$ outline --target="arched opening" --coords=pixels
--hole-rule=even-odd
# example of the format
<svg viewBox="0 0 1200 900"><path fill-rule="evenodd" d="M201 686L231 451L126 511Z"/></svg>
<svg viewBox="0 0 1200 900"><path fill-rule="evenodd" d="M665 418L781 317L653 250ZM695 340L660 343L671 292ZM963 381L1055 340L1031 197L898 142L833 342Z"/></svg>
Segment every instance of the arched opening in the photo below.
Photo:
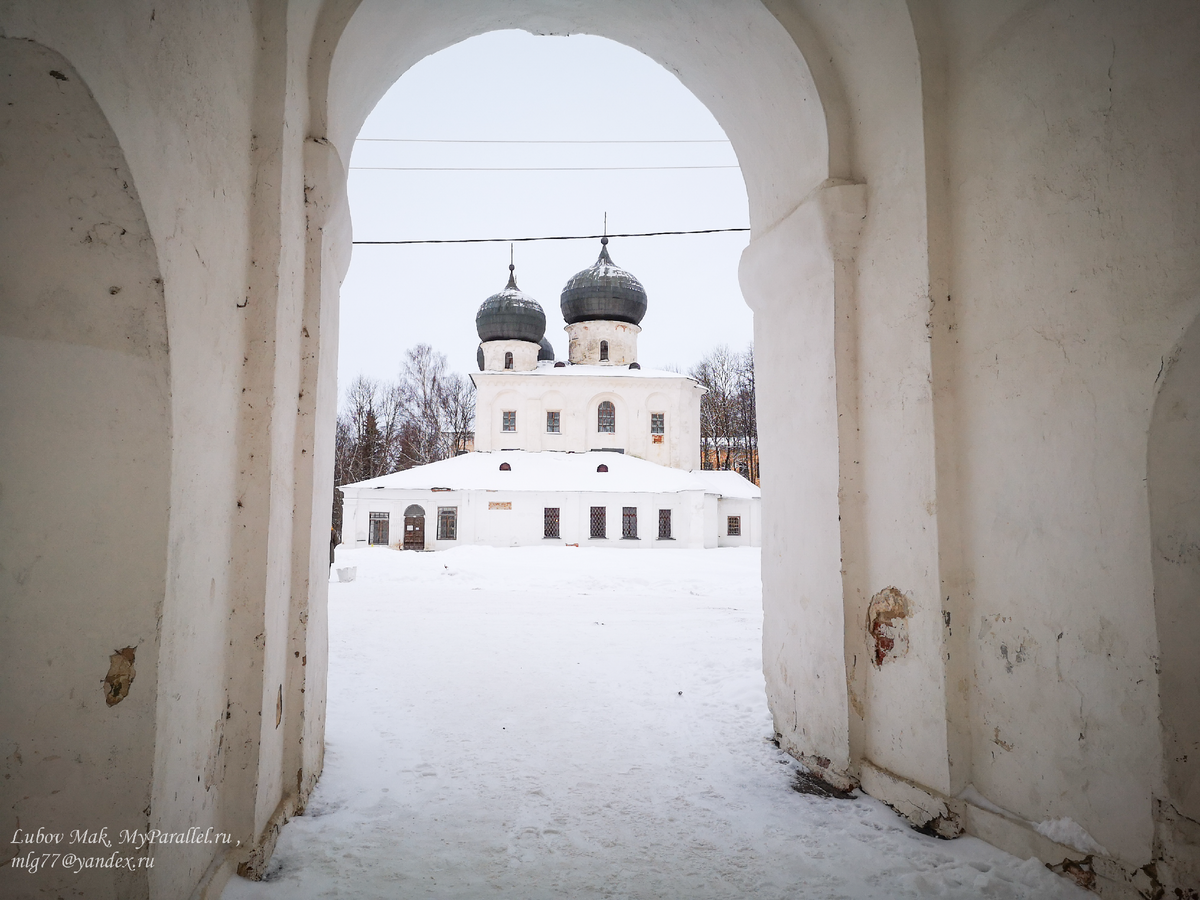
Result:
<svg viewBox="0 0 1200 900"><path fill-rule="evenodd" d="M32 41L0 38L0 192L6 208L0 219L0 459L0 567L6 581L0 606L0 678L6 689L4 728L10 756L0 788L0 827L73 821L94 830L120 819L139 831L148 828L156 749L163 727L158 714L158 685L178 661L159 661L160 619L167 580L171 455L169 357L162 281L155 248L134 182L116 136L81 76L59 53ZM91 869L75 875L72 891L110 897L111 874ZM147 890L145 869L123 881L131 894Z"/></svg>
<svg viewBox="0 0 1200 900"><path fill-rule="evenodd" d="M603 339L600 343L600 361L608 361L609 357L609 349L608 342Z"/></svg>
<svg viewBox="0 0 1200 900"><path fill-rule="evenodd" d="M1155 805L1156 828L1171 884L1200 884L1200 842L1194 828L1200 817L1200 667L1196 663L1196 648L1200 640L1200 319L1191 324L1171 358L1156 400L1149 433L1147 467L1151 527L1155 614L1159 647L1159 692L1164 784Z"/></svg>
<svg viewBox="0 0 1200 900"><path fill-rule="evenodd" d="M511 370L514 366L513 352L509 351L504 354L504 368L507 370Z"/></svg>
<svg viewBox="0 0 1200 900"><path fill-rule="evenodd" d="M614 404L610 401L606 400L600 402L597 407L596 420L597 418L597 432L602 433L616 433L616 412Z"/></svg>
<svg viewBox="0 0 1200 900"><path fill-rule="evenodd" d="M425 511L420 505L412 504L404 510L404 532L402 546L402 550L425 550Z"/></svg>

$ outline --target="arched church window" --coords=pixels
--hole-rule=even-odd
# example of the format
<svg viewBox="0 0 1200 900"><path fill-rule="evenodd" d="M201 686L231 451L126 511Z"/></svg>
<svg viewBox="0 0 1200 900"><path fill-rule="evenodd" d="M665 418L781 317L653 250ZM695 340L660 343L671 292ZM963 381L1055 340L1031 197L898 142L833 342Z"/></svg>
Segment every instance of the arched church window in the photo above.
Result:
<svg viewBox="0 0 1200 900"><path fill-rule="evenodd" d="M511 471L511 467L509 463L504 462L499 465L499 471Z"/></svg>
<svg viewBox="0 0 1200 900"><path fill-rule="evenodd" d="M514 368L514 360L513 353L510 351L505 353L504 362L504 367L506 370L510 370Z"/></svg>
<svg viewBox="0 0 1200 900"><path fill-rule="evenodd" d="M609 346L607 341L602 340L600 343L599 359L602 361L609 361Z"/></svg>
<svg viewBox="0 0 1200 900"><path fill-rule="evenodd" d="M601 464L597 466L596 472L601 473L607 473L609 470L606 464Z"/></svg>
<svg viewBox="0 0 1200 900"><path fill-rule="evenodd" d="M598 432L607 433L615 433L615 408L613 403L609 401L602 401L599 405L597 411L597 428Z"/></svg>

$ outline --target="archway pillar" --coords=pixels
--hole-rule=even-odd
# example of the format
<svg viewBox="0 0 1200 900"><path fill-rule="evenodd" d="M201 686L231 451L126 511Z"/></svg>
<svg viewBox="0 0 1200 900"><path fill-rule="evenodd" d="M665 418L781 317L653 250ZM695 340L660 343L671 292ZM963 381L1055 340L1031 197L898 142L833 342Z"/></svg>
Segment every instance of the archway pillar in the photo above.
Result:
<svg viewBox="0 0 1200 900"><path fill-rule="evenodd" d="M762 565L764 615L763 650L768 700L779 745L833 783L848 785L854 776L846 671L842 520L842 433L855 430L843 411L853 414L853 401L840 386L840 373L852 384L853 352L843 353L845 323L839 324L837 309L853 307L853 256L866 208L866 185L829 180L812 191L788 216L765 233L756 235L743 254L739 274L744 296L755 313L755 345L762 468L764 551Z"/></svg>

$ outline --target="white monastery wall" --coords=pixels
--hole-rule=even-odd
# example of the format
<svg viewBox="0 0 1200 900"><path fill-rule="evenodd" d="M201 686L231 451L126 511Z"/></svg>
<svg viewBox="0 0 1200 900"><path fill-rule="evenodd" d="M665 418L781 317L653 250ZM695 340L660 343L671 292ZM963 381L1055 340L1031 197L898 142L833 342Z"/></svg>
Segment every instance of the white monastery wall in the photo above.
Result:
<svg viewBox="0 0 1200 900"><path fill-rule="evenodd" d="M661 465L688 470L700 468L699 402L702 391L692 380L678 376L655 377L649 374L629 374L619 379L619 393L611 390L613 371L601 371L596 374L565 373L544 362L538 374L529 376L482 371L471 375L477 387L476 451L515 449L535 451L558 450L577 452L605 449L621 449L630 454ZM615 404L615 433L597 431L597 408L606 400ZM656 443L651 432L651 413L665 413L663 442ZM546 431L547 411L561 411L559 433ZM516 432L503 431L503 412L516 411Z"/></svg>
<svg viewBox="0 0 1200 900"><path fill-rule="evenodd" d="M25 123L1 136L23 210L54 257L2 225L4 382L27 387L2 400L4 615L23 643L6 665L5 796L61 831L108 811L114 827L221 828L242 846L164 845L146 879L87 883L88 897L213 896L234 868L261 873L280 824L303 804L321 766L325 669L324 595L335 388L337 291L350 254L344 164L362 120L396 78L425 55L492 28L598 33L639 49L675 72L727 130L745 175L753 231L740 279L755 316L763 501L764 669L779 742L833 780L855 780L930 828L971 830L1009 849L1031 848L1051 864L1082 853L1038 839L1027 822L1069 815L1108 849L1091 862L1106 896L1197 886L1184 817L1194 810L1195 773L1178 761L1200 709L1189 649L1198 638L1189 608L1196 466L1188 454L1196 340L1183 335L1200 316L1199 13L1192 2L883 0L863 6L802 0L617 0L587 7L555 0L389 0L184 4L3 0L0 19L5 66L56 53L58 77L25 68L12 86L60 116L35 133ZM137 677L119 705L95 705L113 650L137 644ZM89 544L57 542L63 500L89 515ZM1010 817L954 799L969 784ZM79 889L75 875L37 890ZM70 243L72 220L92 242Z"/></svg>
<svg viewBox="0 0 1200 900"><path fill-rule="evenodd" d="M571 544L581 546L616 546L627 549L682 549L706 547L704 529L706 510L706 496L700 491L660 494L595 492L471 491L370 490L349 488L344 509L347 545L368 546L370 512L389 513L390 548L400 549L403 539L404 512L410 504L419 504L425 511L425 550L443 550L471 544L498 546L537 546ZM457 511L458 535L455 540L438 540L437 524L438 507L454 507ZM606 507L606 539L590 537L590 513L592 505ZM622 514L624 506L637 508L638 539L634 540L622 537ZM560 508L560 536L556 539L544 537L544 508ZM658 540L658 516L660 508L672 510L672 539Z"/></svg>

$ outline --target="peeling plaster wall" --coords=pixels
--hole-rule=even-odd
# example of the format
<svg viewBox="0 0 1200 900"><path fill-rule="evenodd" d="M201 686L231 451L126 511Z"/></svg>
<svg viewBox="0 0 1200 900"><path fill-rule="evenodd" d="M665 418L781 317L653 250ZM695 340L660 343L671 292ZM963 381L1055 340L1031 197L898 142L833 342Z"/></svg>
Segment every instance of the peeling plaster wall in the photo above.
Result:
<svg viewBox="0 0 1200 900"><path fill-rule="evenodd" d="M166 577L171 425L167 325L159 266L137 189L116 137L79 73L61 54L32 41L0 37L0 243L0 603L0 679L4 696L0 727L0 831L0 895L23 896L41 880L7 864L12 856L73 849L61 842L51 847L10 844L18 829L36 831L40 825L65 836L72 829L145 828L150 819L159 691L160 620ZM145 895L148 871L88 872L69 876L73 888L95 899Z"/></svg>
<svg viewBox="0 0 1200 900"><path fill-rule="evenodd" d="M970 700L973 783L989 800L1032 821L1069 815L1125 863L1140 865L1150 859L1151 801L1161 754L1156 719L1155 631L1146 493L1145 444L1159 371L1200 303L1195 247L1200 243L1200 169L1197 165L1200 10L1190 3L1051 2L943 4L949 29L949 194L952 213L954 333L959 356L956 384L963 491L962 533L971 576L964 611L953 624L967 635L970 678L956 686Z"/></svg>

